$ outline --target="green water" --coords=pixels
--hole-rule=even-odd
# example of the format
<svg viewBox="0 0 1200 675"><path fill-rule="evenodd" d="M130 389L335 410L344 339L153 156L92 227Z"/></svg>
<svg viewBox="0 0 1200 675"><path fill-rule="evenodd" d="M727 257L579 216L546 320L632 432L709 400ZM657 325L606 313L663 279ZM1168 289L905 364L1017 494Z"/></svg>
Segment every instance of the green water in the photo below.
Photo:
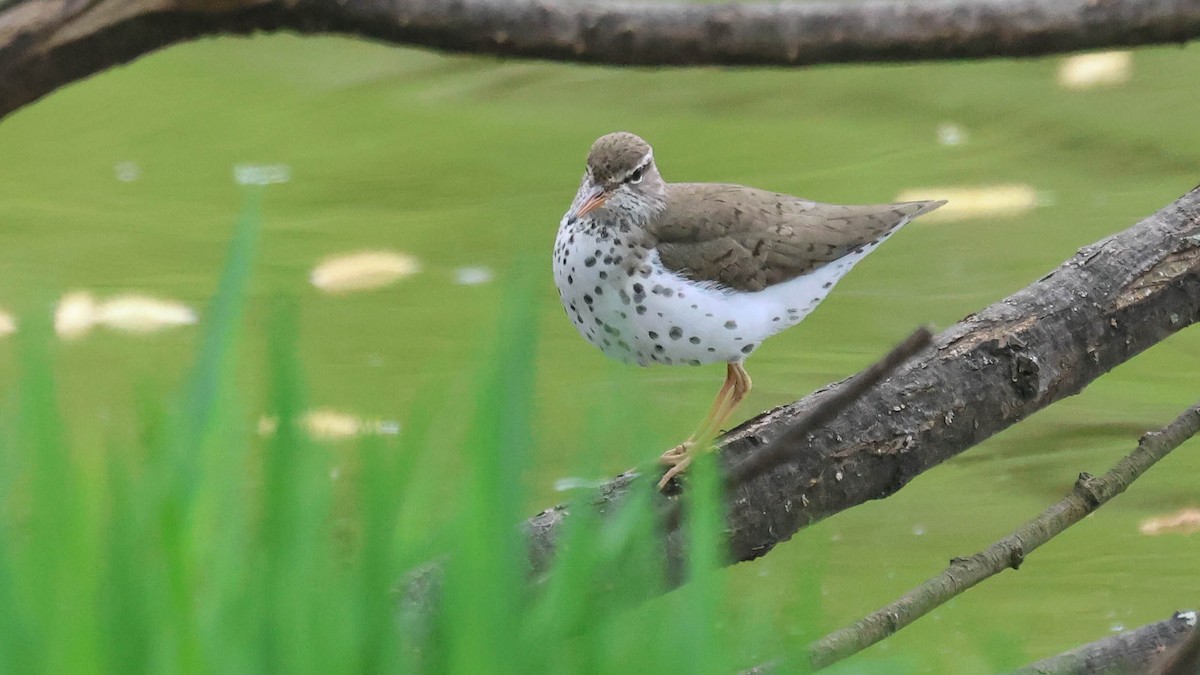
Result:
<svg viewBox="0 0 1200 675"><path fill-rule="evenodd" d="M132 290L172 298L200 308L213 289L242 195L232 172L237 163L287 164L292 180L267 188L263 239L252 301L243 394L248 434L262 405L262 330L273 296L297 297L302 313L299 337L314 404L402 424L420 398L435 400L438 451L424 465L426 508L410 526L423 529L443 517L439 500L453 500L475 375L487 357L507 279L519 268L536 268L541 309L536 384L538 438L526 484L528 513L562 499L552 486L563 477L603 478L656 455L693 428L721 381L721 368L629 370L583 342L560 311L549 271L549 253L558 219L573 195L591 139L614 129L630 129L650 139L667 180L729 180L840 203L886 201L907 187L1023 183L1038 189L1043 206L1017 217L913 224L855 270L808 321L765 344L748 364L756 385L738 420L854 372L920 323L942 327L1036 279L1084 245L1124 228L1193 187L1200 162L1200 98L1188 84L1200 78L1200 54L1195 47L1137 51L1130 83L1122 87L1068 93L1054 84L1058 60L777 70L622 70L451 57L335 39L215 40L177 47L70 87L0 123L0 307L20 317L49 310L63 292L85 288L102 297ZM1198 336L1184 332L1103 378L1089 389L918 479L899 494L820 523L755 563L735 566L729 624L763 624L762 644L746 646L746 664L803 645L804 579L819 573L822 629L833 629L879 606L941 569L948 558L980 549L1062 496L1079 471L1104 472L1147 429L1161 426L1197 397ZM1022 570L990 581L876 648L875 654L902 654L919 671L961 671L1013 666L1200 603L1194 568L1195 537L1138 535L1139 520L1196 503L1200 450L1194 442L1158 466L1124 496L1029 558ZM127 434L137 397L177 387L198 335L193 327L140 338L100 331L56 348L62 397L80 447L101 453ZM328 255L371 248L405 250L423 261L422 273L384 290L330 297L307 284L311 267ZM455 284L456 269L487 266L497 281L475 286ZM0 372L11 400L15 346L0 340ZM354 444L330 444L348 469L340 479L353 491ZM936 142L942 123L964 128L967 142L949 147ZM115 167L130 161L139 168L136 181L118 181Z"/></svg>

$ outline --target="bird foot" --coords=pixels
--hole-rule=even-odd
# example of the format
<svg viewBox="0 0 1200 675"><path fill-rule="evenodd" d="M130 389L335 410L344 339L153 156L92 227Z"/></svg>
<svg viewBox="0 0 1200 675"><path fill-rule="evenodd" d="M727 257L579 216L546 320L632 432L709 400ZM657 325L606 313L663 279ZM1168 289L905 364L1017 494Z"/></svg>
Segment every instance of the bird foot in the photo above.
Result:
<svg viewBox="0 0 1200 675"><path fill-rule="evenodd" d="M677 476L685 471L692 461L692 450L695 445L695 440L688 440L665 452L660 458L660 463L669 467L656 486L661 491Z"/></svg>

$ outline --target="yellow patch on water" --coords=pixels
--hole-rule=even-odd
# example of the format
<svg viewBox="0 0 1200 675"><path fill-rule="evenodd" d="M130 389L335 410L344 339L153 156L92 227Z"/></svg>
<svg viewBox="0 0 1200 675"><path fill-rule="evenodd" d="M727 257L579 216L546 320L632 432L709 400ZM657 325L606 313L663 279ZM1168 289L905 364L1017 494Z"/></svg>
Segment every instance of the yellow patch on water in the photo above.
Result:
<svg viewBox="0 0 1200 675"><path fill-rule="evenodd" d="M127 294L116 296L105 301L99 301L89 292L81 291L65 294L57 304L54 317L55 333L64 339L76 339L87 334L95 327L101 326L120 332L139 334L147 334L174 327L196 324L198 317L194 310L181 302L137 294Z"/></svg>
<svg viewBox="0 0 1200 675"><path fill-rule="evenodd" d="M1038 205L1038 193L1032 186L1021 184L1002 184L998 185L973 187L963 186L931 187L913 188L902 191L895 199L900 202L942 199L949 201L946 205L920 217L920 222L946 222L979 218L1013 217L1030 211Z"/></svg>
<svg viewBox="0 0 1200 675"><path fill-rule="evenodd" d="M352 415L329 409L317 409L306 412L301 423L312 437L321 440L335 440L355 437L359 435L366 425L364 420Z"/></svg>
<svg viewBox="0 0 1200 675"><path fill-rule="evenodd" d="M1127 51L1111 51L1107 52L1077 55L1065 58L1061 61L1058 73L1058 84L1065 89L1079 90L1102 86L1115 86L1127 83L1131 79L1132 63L1132 53Z"/></svg>
<svg viewBox="0 0 1200 675"><path fill-rule="evenodd" d="M96 313L96 323L118 331L141 334L151 333L168 328L195 324L198 319L196 312L188 306L180 302L141 295L130 294L115 297L98 305Z"/></svg>
<svg viewBox="0 0 1200 675"><path fill-rule="evenodd" d="M333 257L325 260L313 269L310 276L311 283L320 290L333 294L373 289L384 287L421 271L420 262L413 256L403 252L382 251L367 251Z"/></svg>
<svg viewBox="0 0 1200 675"><path fill-rule="evenodd" d="M1146 535L1156 535L1168 533L1189 534L1200 532L1200 508L1185 508L1171 514L1145 519L1139 525L1139 531Z"/></svg>
<svg viewBox="0 0 1200 675"><path fill-rule="evenodd" d="M8 313L0 309L0 337L7 336L13 334L17 331L17 323L15 317Z"/></svg>
<svg viewBox="0 0 1200 675"><path fill-rule="evenodd" d="M381 420L365 419L353 414L326 408L318 408L307 411L301 418L300 423L305 432L315 440L326 441L336 441L371 435L396 435L399 431L399 423L392 420ZM272 416L261 416L258 422L258 431L260 435L267 436L275 434L278 427L278 419Z"/></svg>
<svg viewBox="0 0 1200 675"><path fill-rule="evenodd" d="M89 332L95 324L96 304L95 298L88 292L73 292L65 295L60 299L56 307L54 317L54 326L56 334L61 338L70 340L81 337Z"/></svg>

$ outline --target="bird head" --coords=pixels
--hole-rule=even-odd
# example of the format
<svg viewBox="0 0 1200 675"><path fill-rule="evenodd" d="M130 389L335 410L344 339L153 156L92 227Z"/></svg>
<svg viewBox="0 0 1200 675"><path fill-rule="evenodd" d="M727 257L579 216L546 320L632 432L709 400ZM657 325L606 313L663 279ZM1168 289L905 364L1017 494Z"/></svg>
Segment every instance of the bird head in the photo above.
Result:
<svg viewBox="0 0 1200 675"><path fill-rule="evenodd" d="M663 208L666 200L666 186L655 164L651 146L638 136L627 132L616 132L601 137L593 144L587 160L587 169L567 217L568 222L587 217L594 218L605 211L616 219L631 221L635 226L645 224Z"/></svg>

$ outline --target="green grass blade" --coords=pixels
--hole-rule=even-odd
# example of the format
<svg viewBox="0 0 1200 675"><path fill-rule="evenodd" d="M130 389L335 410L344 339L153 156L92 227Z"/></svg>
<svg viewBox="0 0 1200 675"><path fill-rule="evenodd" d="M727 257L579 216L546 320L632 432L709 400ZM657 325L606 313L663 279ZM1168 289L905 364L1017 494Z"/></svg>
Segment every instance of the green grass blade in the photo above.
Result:
<svg viewBox="0 0 1200 675"><path fill-rule="evenodd" d="M531 442L530 422L536 329L536 306L531 275L526 272L517 282L503 313L493 363L489 365L465 451L469 465L463 473L461 498L465 510L460 521L460 544L452 555L445 588L447 630L451 632L449 670L454 673L475 673L482 668L494 673L523 672L520 651L512 649L520 637L518 618L523 613L525 554L517 525L521 519L522 472ZM533 265L517 265L522 269L532 269Z"/></svg>
<svg viewBox="0 0 1200 675"><path fill-rule="evenodd" d="M182 469L193 468L188 458L194 458L216 424L222 394L229 391L227 381L233 369L233 347L236 341L245 304L261 227L261 190L247 192L247 201L236 225L226 262L216 293L205 314L200 350L187 383L182 414L184 436L180 443ZM189 482L185 476L184 485Z"/></svg>

